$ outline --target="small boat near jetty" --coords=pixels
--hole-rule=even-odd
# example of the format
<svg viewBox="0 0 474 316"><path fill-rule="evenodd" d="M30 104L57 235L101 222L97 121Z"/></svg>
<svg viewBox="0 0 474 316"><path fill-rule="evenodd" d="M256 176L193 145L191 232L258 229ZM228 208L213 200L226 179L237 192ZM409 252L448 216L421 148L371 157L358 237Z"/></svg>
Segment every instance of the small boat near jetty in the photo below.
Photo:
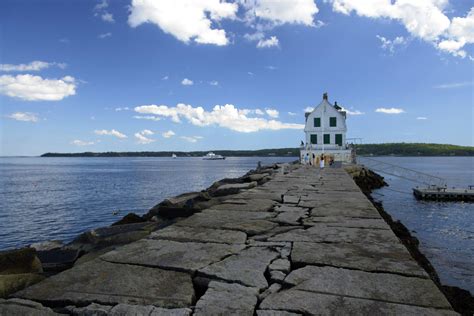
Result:
<svg viewBox="0 0 474 316"><path fill-rule="evenodd" d="M216 155L215 153L211 152L209 152L209 153L204 156L203 155L203 160L224 160L225 158L224 156L220 155Z"/></svg>
<svg viewBox="0 0 474 316"><path fill-rule="evenodd" d="M173 159L176 159L177 157L177 155L173 153L172 156Z"/></svg>

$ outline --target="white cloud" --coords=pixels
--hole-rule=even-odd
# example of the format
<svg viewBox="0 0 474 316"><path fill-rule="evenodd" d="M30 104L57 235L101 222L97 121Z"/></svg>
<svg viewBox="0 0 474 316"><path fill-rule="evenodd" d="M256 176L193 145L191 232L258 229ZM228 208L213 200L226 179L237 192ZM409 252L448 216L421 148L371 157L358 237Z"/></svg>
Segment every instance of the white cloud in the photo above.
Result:
<svg viewBox="0 0 474 316"><path fill-rule="evenodd" d="M415 119L420 120L426 120L429 118L425 117L418 117Z"/></svg>
<svg viewBox="0 0 474 316"><path fill-rule="evenodd" d="M8 118L13 119L18 121L31 122L37 122L39 119L37 114L36 113L26 112L16 112L7 116Z"/></svg>
<svg viewBox="0 0 474 316"><path fill-rule="evenodd" d="M114 129L110 130L105 130L106 129L102 130L95 130L94 133L98 135L101 135L114 136L121 139L127 138L127 136Z"/></svg>
<svg viewBox="0 0 474 316"><path fill-rule="evenodd" d="M314 109L314 107L309 106L305 108L304 111L305 113L310 112L312 112Z"/></svg>
<svg viewBox="0 0 474 316"><path fill-rule="evenodd" d="M70 143L77 146L88 146L96 144L92 141L91 141L74 140Z"/></svg>
<svg viewBox="0 0 474 316"><path fill-rule="evenodd" d="M174 107L169 107L165 105L144 105L135 107L135 111L139 113L171 118L175 122L181 122L181 118L185 118L190 123L197 126L210 126L215 125L240 132L256 132L262 130L300 129L304 129L304 125L300 124L283 123L283 122L256 117L248 117L246 113L231 104L222 105L216 105L210 112L205 110L201 107L195 107L181 103Z"/></svg>
<svg viewBox="0 0 474 316"><path fill-rule="evenodd" d="M151 131L146 129L136 133L134 135L137 140L138 143L141 144L148 144L153 142L156 140L147 137L145 136L149 136L155 134Z"/></svg>
<svg viewBox="0 0 474 316"><path fill-rule="evenodd" d="M275 47L279 47L279 41L277 37L275 36L271 36L271 37L267 39L263 39L259 40L257 44L257 48L266 48Z"/></svg>
<svg viewBox="0 0 474 316"><path fill-rule="evenodd" d="M97 4L95 5L94 10L95 11L99 11L107 8L108 6L108 1L106 0L102 0Z"/></svg>
<svg viewBox="0 0 474 316"><path fill-rule="evenodd" d="M360 115L364 115L365 113L358 110L350 110L343 107L341 107L343 111L345 111L348 115L355 116Z"/></svg>
<svg viewBox="0 0 474 316"><path fill-rule="evenodd" d="M292 116L296 116L298 114L293 112L288 112L288 115Z"/></svg>
<svg viewBox="0 0 474 316"><path fill-rule="evenodd" d="M183 85L193 85L194 83L193 81L187 78L184 78L181 83Z"/></svg>
<svg viewBox="0 0 474 316"><path fill-rule="evenodd" d="M401 114L406 112L403 109L399 108L385 108L381 107L383 108L378 108L374 111L378 113L391 114Z"/></svg>
<svg viewBox="0 0 474 316"><path fill-rule="evenodd" d="M398 46L401 46L406 45L407 41L403 36L400 36L396 37L392 40L391 40L379 35L375 35L381 42L381 48L390 52L390 54L393 54Z"/></svg>
<svg viewBox="0 0 474 316"><path fill-rule="evenodd" d="M255 114L260 115L264 115L265 113L261 110L260 109L256 109L255 112Z"/></svg>
<svg viewBox="0 0 474 316"><path fill-rule="evenodd" d="M440 89L445 89L458 88L468 86L472 86L473 84L473 82L469 82L470 81L466 82L461 82L442 84L438 85L433 88Z"/></svg>
<svg viewBox="0 0 474 316"><path fill-rule="evenodd" d="M116 110L114 111L127 111L131 109L128 107L118 107L114 109Z"/></svg>
<svg viewBox="0 0 474 316"><path fill-rule="evenodd" d="M213 86L218 86L219 84L219 82L215 80L211 81L208 83Z"/></svg>
<svg viewBox="0 0 474 316"><path fill-rule="evenodd" d="M104 12L101 16L101 19L106 22L113 23L115 22L114 18L112 14L108 12Z"/></svg>
<svg viewBox="0 0 474 316"><path fill-rule="evenodd" d="M254 76L254 73L249 71L246 73L251 76Z"/></svg>
<svg viewBox="0 0 474 316"><path fill-rule="evenodd" d="M108 32L107 33L103 33L98 35L99 40L100 39L104 39L108 37L111 37L112 35L112 33Z"/></svg>
<svg viewBox="0 0 474 316"><path fill-rule="evenodd" d="M162 80L168 80L169 78L169 76L165 75L167 76L162 77Z"/></svg>
<svg viewBox="0 0 474 316"><path fill-rule="evenodd" d="M66 68L67 65L65 63L51 62L37 61L33 61L27 64L17 64L19 65L11 64L0 64L0 71L9 72L14 72L35 71L40 71L44 69L46 69L50 67L56 66L62 69Z"/></svg>
<svg viewBox="0 0 474 316"><path fill-rule="evenodd" d="M160 117L154 116L145 116L135 115L137 116L133 116L133 118L138 119L151 120L156 121L160 121L161 119Z"/></svg>
<svg viewBox="0 0 474 316"><path fill-rule="evenodd" d="M270 65L265 67L265 68L269 70L273 70L271 71L276 70L279 69L275 66Z"/></svg>
<svg viewBox="0 0 474 316"><path fill-rule="evenodd" d="M397 0L393 1L367 0L327 0L332 3L333 10L347 15L354 12L360 16L372 18L381 18L397 20L406 28L409 33L413 36L434 44L439 49L450 53L456 56L466 57L467 53L461 49L466 44L474 42L474 8L471 8L465 17L455 17L451 20L446 16L444 12L449 3L449 0Z"/></svg>
<svg viewBox="0 0 474 316"><path fill-rule="evenodd" d="M267 115L273 118L278 118L279 116L279 111L275 109L267 109L264 111L268 114Z"/></svg>
<svg viewBox="0 0 474 316"><path fill-rule="evenodd" d="M171 130L169 130L163 133L162 134L163 137L166 138L170 138L176 134Z"/></svg>
<svg viewBox="0 0 474 316"><path fill-rule="evenodd" d="M212 28L212 24L220 21L224 19L235 19L238 8L236 3L221 2L220 0L183 0L179 1L159 0L132 0L128 22L131 27L136 27L145 23L151 23L156 25L161 28L164 32L172 35L179 40L186 43L192 41L202 44L227 45L229 42L224 29Z"/></svg>
<svg viewBox="0 0 474 316"><path fill-rule="evenodd" d="M29 101L58 101L68 96L75 95L76 83L75 79L70 76L66 76L60 79L45 79L40 76L36 76L28 74L20 75L15 76L5 75L0 76L0 93L10 97L17 98Z"/></svg>
<svg viewBox="0 0 474 316"><path fill-rule="evenodd" d="M281 0L277 1L273 0L240 0L241 4L247 9L246 16L249 23L253 22L257 19L265 20L275 25L279 25L287 23L290 24L301 24L309 26L314 26L313 17L319 11L314 1L312 0Z"/></svg>
<svg viewBox="0 0 474 316"><path fill-rule="evenodd" d="M198 136L181 136L180 138L189 142L194 143L195 143L199 140L203 138L204 137Z"/></svg>

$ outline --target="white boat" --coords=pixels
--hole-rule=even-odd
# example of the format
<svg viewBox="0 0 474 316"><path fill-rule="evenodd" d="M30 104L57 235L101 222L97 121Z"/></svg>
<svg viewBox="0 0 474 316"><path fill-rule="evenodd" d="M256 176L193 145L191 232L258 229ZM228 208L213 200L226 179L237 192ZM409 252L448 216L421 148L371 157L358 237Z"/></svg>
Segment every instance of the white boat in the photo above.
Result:
<svg viewBox="0 0 474 316"><path fill-rule="evenodd" d="M203 155L203 160L224 160L225 158L224 156L220 155L216 155L215 153L211 152L209 152L209 153L204 156Z"/></svg>
<svg viewBox="0 0 474 316"><path fill-rule="evenodd" d="M177 155L173 153L172 156L173 159L176 159L177 157Z"/></svg>

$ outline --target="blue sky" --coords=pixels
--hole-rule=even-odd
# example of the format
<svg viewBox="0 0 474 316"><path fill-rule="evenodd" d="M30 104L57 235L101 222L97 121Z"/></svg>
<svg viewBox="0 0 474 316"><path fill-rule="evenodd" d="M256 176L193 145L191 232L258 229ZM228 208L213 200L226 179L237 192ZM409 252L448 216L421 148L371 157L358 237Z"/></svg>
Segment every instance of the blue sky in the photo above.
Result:
<svg viewBox="0 0 474 316"><path fill-rule="evenodd" d="M227 1L209 0L25 1L8 0L0 2L0 155L37 155L47 152L245 149L296 147L303 138L304 110L321 102L323 92L328 92L330 101L336 101L348 110L348 137L362 138L364 143L395 142L429 142L473 145L473 102L474 10L470 1L424 0L413 1L355 0L263 0Z"/></svg>

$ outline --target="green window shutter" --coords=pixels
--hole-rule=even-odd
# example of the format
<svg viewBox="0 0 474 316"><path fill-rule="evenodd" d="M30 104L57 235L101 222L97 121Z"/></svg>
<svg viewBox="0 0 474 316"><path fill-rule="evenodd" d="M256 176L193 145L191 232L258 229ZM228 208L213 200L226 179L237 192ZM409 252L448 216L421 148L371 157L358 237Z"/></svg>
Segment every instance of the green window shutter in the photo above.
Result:
<svg viewBox="0 0 474 316"><path fill-rule="evenodd" d="M342 134L336 134L335 137L335 143L339 145L340 146L342 146Z"/></svg>
<svg viewBox="0 0 474 316"><path fill-rule="evenodd" d="M321 127L321 118L317 117L319 118L314 118L314 127Z"/></svg>
<svg viewBox="0 0 474 316"><path fill-rule="evenodd" d="M337 125L337 118L335 117L330 117L330 127L336 127Z"/></svg>
<svg viewBox="0 0 474 316"><path fill-rule="evenodd" d="M317 135L315 134L311 134L310 137L311 144L317 144Z"/></svg>
<svg viewBox="0 0 474 316"><path fill-rule="evenodd" d="M330 144L330 134L324 134L324 144Z"/></svg>

